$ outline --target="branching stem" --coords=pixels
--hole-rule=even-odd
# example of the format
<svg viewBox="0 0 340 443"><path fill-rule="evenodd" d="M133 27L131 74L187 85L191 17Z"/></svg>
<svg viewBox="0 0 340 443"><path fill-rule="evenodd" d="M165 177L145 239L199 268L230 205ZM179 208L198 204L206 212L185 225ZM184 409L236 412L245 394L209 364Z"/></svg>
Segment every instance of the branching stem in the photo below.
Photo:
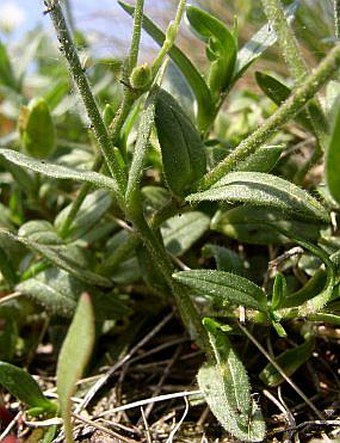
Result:
<svg viewBox="0 0 340 443"><path fill-rule="evenodd" d="M251 135L244 140L237 148L212 170L203 177L198 186L200 190L208 189L221 178L236 167L241 161L245 159L271 138L273 134L299 112L307 103L337 71L340 66L340 46L338 43L329 53L314 72L306 78L303 84L297 87L290 97L287 100L272 116L268 118L264 124Z"/></svg>

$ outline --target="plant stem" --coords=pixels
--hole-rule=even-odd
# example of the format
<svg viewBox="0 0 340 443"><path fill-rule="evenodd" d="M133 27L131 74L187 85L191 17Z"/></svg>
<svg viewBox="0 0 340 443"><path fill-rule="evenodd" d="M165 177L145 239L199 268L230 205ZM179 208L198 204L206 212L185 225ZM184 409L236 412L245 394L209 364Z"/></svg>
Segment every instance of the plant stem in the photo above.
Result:
<svg viewBox="0 0 340 443"><path fill-rule="evenodd" d="M142 212L142 205L138 211L137 204L134 206L135 212L128 215L143 242L154 261L154 263L159 270L170 289L174 298L184 324L188 331L192 331L197 344L210 356L211 350L207 333L201 321L200 315L190 297L188 288L174 281L172 277L174 269L166 250L162 243L151 229L146 221Z"/></svg>
<svg viewBox="0 0 340 443"><path fill-rule="evenodd" d="M340 0L333 0L334 17L335 35L336 39L339 40L340 38Z"/></svg>
<svg viewBox="0 0 340 443"><path fill-rule="evenodd" d="M284 124L297 114L331 77L340 68L340 44L337 44L329 53L312 74L307 77L302 85L298 86L292 94L263 125L247 138L229 155L213 169L205 175L198 185L199 190L208 189L221 178L236 167L240 161L244 160L266 142Z"/></svg>
<svg viewBox="0 0 340 443"><path fill-rule="evenodd" d="M144 0L137 0L135 8L133 29L130 48L128 61L127 68L127 74L128 76L132 73L133 68L137 66L140 42L143 16Z"/></svg>
<svg viewBox="0 0 340 443"><path fill-rule="evenodd" d="M285 15L281 0L262 0L263 9L267 17L268 21L273 28L277 36L278 41L281 47L284 59L289 67L291 72L297 83L301 83L308 74L308 68L301 54L297 40L292 29L289 24Z"/></svg>
<svg viewBox="0 0 340 443"><path fill-rule="evenodd" d="M59 235L63 238L67 237L70 228L83 202L92 186L88 183L84 183L81 187L77 196L73 202L70 210L59 231ZM102 155L97 155L91 170L96 172L99 171L103 163Z"/></svg>
<svg viewBox="0 0 340 443"><path fill-rule="evenodd" d="M165 57L173 45L178 33L181 20L184 13L186 4L186 0L180 0L177 8L176 15L174 21L170 22L170 23L166 31L165 39L161 48L156 58L153 63L152 68L153 76L155 77L159 70L162 64Z"/></svg>
<svg viewBox="0 0 340 443"><path fill-rule="evenodd" d="M111 129L110 133L112 146L115 146L119 139L121 130L135 100L134 94L127 88L125 88L122 102L118 111L110 126ZM144 0L139 0L137 3L134 22L133 33L130 49L128 72L127 77L133 68L137 63L141 32ZM73 203L72 207L59 232L62 237L67 237L69 229L91 187L89 184L84 184L80 189L79 193ZM92 171L99 171L103 163L102 156L98 155L95 159L92 169ZM67 3L68 7L71 6Z"/></svg>
<svg viewBox="0 0 340 443"><path fill-rule="evenodd" d="M280 0L262 0L262 4L266 15L276 34L282 51L283 56L289 68L292 75L295 79L297 85L301 85L309 74L309 70L300 50L299 45L292 28L289 23L284 13L284 9ZM317 107L317 112L313 112L307 105L307 110L316 136L320 144L324 144L325 139L328 133L328 124L321 106L319 102L315 99L315 104Z"/></svg>
<svg viewBox="0 0 340 443"><path fill-rule="evenodd" d="M84 105L91 123L94 134L107 164L109 170L113 178L116 182L115 197L122 206L124 193L126 182L126 178L124 172L116 159L111 141L100 113L87 78L82 67L80 60L68 28L60 5L58 1L48 0L45 3L50 13L57 37L60 43L60 49L63 53L68 63L70 72L74 81L77 86Z"/></svg>

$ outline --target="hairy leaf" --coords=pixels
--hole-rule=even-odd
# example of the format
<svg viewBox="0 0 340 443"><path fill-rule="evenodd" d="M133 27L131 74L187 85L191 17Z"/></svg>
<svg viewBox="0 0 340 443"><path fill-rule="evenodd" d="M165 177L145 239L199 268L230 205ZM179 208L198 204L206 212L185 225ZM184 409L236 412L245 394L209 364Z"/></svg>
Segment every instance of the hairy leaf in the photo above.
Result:
<svg viewBox="0 0 340 443"><path fill-rule="evenodd" d="M206 161L204 147L199 134L193 124L173 97L164 90L160 90L157 98L155 120L158 136L161 148L165 176L168 185L175 195L184 196L188 191L191 185L202 177L206 170Z"/></svg>
<svg viewBox="0 0 340 443"><path fill-rule="evenodd" d="M293 184L283 179L270 174L247 172L232 172L218 181L208 190L188 195L185 199L189 202L197 202L206 200L215 201L240 202L250 204L256 206L261 206L274 208L302 220L314 220L329 221L329 215L325 208L314 198L307 192Z"/></svg>
<svg viewBox="0 0 340 443"><path fill-rule="evenodd" d="M64 180L73 180L88 183L99 188L105 188L115 192L117 191L116 181L104 175L90 171L85 171L74 169L48 162L47 161L34 159L18 152L0 147L0 156L15 164L49 177Z"/></svg>
<svg viewBox="0 0 340 443"><path fill-rule="evenodd" d="M191 270L174 273L173 277L180 282L193 288L200 292L200 294L209 296L218 304L222 305L227 301L239 305L265 312L267 311L267 300L266 295L261 288L249 280L236 274L229 273L215 270Z"/></svg>
<svg viewBox="0 0 340 443"><path fill-rule="evenodd" d="M263 441L265 433L265 426L260 408L251 396L249 381L246 371L242 363L232 347L225 333L223 333L218 324L210 319L205 319L204 324L207 330L210 342L215 358L215 362L209 362L201 367L198 373L197 379L200 388L203 392L206 400L211 410L226 430L234 436L242 441L253 442L258 442Z"/></svg>

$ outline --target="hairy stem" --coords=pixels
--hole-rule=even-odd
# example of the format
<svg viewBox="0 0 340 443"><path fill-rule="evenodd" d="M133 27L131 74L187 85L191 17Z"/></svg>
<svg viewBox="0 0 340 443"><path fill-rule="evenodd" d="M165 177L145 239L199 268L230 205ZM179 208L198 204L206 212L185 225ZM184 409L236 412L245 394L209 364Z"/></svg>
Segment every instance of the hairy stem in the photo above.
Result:
<svg viewBox="0 0 340 443"><path fill-rule="evenodd" d="M153 63L152 68L153 76L155 76L159 70L162 64L165 57L173 45L178 33L181 20L184 13L186 4L186 0L180 0L177 9L176 15L174 21L170 23L167 29L165 39L161 48L156 58Z"/></svg>
<svg viewBox="0 0 340 443"><path fill-rule="evenodd" d="M319 65L317 69L312 74L307 77L302 85L298 86L292 94L264 124L251 135L247 138L229 155L213 169L205 175L198 185L199 189L208 189L215 183L239 164L239 162L245 159L271 138L276 131L298 113L331 77L336 73L340 66L340 45L336 45Z"/></svg>
<svg viewBox="0 0 340 443"><path fill-rule="evenodd" d="M289 23L284 13L284 9L281 0L262 0L262 3L264 10L269 22L273 27L277 35L278 41L282 51L283 56L287 64L292 75L295 79L297 85L301 85L309 74L309 70L300 50L299 45L292 28ZM307 105L307 110L316 136L321 146L324 144L328 131L328 124L321 106L315 98L315 104L317 107L317 112L313 112Z"/></svg>
<svg viewBox="0 0 340 443"><path fill-rule="evenodd" d="M335 36L338 41L340 38L340 0L333 0L334 19L335 32Z"/></svg>
<svg viewBox="0 0 340 443"><path fill-rule="evenodd" d="M60 43L60 49L63 53L68 63L69 69L73 79L79 91L82 100L87 112L94 134L110 172L116 183L115 196L118 202L122 205L126 181L124 172L116 159L111 141L105 125L101 116L96 102L91 90L89 82L83 69L73 41L69 31L59 2L48 0L45 3L51 16L52 21L56 32L57 37Z"/></svg>

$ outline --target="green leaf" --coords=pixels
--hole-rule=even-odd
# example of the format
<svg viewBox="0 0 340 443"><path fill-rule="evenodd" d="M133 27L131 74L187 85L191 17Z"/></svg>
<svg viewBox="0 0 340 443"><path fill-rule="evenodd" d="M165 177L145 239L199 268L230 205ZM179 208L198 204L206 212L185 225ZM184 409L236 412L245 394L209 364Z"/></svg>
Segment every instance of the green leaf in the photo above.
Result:
<svg viewBox="0 0 340 443"><path fill-rule="evenodd" d="M285 298L281 307L286 308L290 308L299 306L318 295L323 289L325 287L327 275L326 270L320 269L305 283L305 285L297 291L289 295Z"/></svg>
<svg viewBox="0 0 340 443"><path fill-rule="evenodd" d="M165 176L168 185L175 195L184 196L192 184L203 176L206 170L206 161L204 147L199 134L193 124L173 97L164 90L160 90L157 98L156 107L155 122L162 153L163 164Z"/></svg>
<svg viewBox="0 0 340 443"><path fill-rule="evenodd" d="M82 237L92 229L99 222L110 207L112 202L112 197L106 191L98 190L87 195L82 204L77 214L67 232L67 237L68 241L72 241ZM57 216L54 222L55 228L59 231L63 227L64 223L73 207L73 203L62 210Z"/></svg>
<svg viewBox="0 0 340 443"><path fill-rule="evenodd" d="M179 256L183 254L208 230L210 223L210 218L201 212L195 211L194 211L180 215L177 215L167 220L161 227L161 231L164 243L168 251L175 256Z"/></svg>
<svg viewBox="0 0 340 443"><path fill-rule="evenodd" d="M11 63L8 56L7 50L5 45L0 41L0 84L15 90L18 91L18 83L14 75Z"/></svg>
<svg viewBox="0 0 340 443"><path fill-rule="evenodd" d="M335 117L333 126L330 138L328 145L326 159L326 174L327 184L330 192L332 196L340 206L340 148L339 144L340 136L340 106L339 101L335 109Z"/></svg>
<svg viewBox="0 0 340 443"><path fill-rule="evenodd" d="M49 177L64 180L72 180L89 183L99 188L105 188L117 193L117 186L116 181L108 177L98 173L90 171L86 171L74 169L48 162L47 161L34 159L23 154L9 149L0 148L0 155L12 163Z"/></svg>
<svg viewBox="0 0 340 443"><path fill-rule="evenodd" d="M215 109L211 94L209 89L201 74L193 64L181 50L177 46L173 45L168 54L180 70L194 93L197 103L197 119L200 130L204 131L211 123L215 114ZM143 27L150 36L161 46L165 39L165 33L156 25L153 22L148 16L144 15L143 18ZM119 0L118 3L128 14L133 15L135 7Z"/></svg>
<svg viewBox="0 0 340 443"><path fill-rule="evenodd" d="M108 319L119 319L129 314L130 310L117 294L110 293L106 293L94 288L62 270L55 268L49 268L33 277L21 282L16 285L15 289L33 300L39 305L41 305L48 314L68 318L73 316L76 308L77 302L81 293L91 291L93 305L97 321L102 321Z"/></svg>
<svg viewBox="0 0 340 443"><path fill-rule="evenodd" d="M8 285L12 287L17 281L18 279L15 269L14 265L8 256L5 250L0 246L0 271L4 279L7 281Z"/></svg>
<svg viewBox="0 0 340 443"><path fill-rule="evenodd" d="M216 262L216 266L219 271L231 272L239 275L243 275L245 271L244 263L240 256L234 251L228 248L221 246L213 244L206 244L202 249L202 253L204 257L209 258L213 256Z"/></svg>
<svg viewBox="0 0 340 443"><path fill-rule="evenodd" d="M312 354L314 347L315 343L315 339L313 337L308 339L301 345L297 346L282 353L274 359L275 363L279 366L288 377L292 376L296 370L309 360ZM284 378L282 376L272 363L268 363L264 369L261 372L259 376L262 381L268 386L272 387L277 386L283 382L284 382Z"/></svg>
<svg viewBox="0 0 340 443"><path fill-rule="evenodd" d="M265 94L275 103L280 106L290 95L292 91L289 87L284 84L274 77L262 72L256 72L255 76L257 83ZM295 116L295 120L309 131L314 132L314 128L309 115L307 111L303 110ZM309 105L316 113L318 108L316 104L312 102L309 102Z"/></svg>
<svg viewBox="0 0 340 443"><path fill-rule="evenodd" d="M57 315L63 317L71 317L74 313L79 295L89 288L85 284L68 273L64 271L54 268L50 268L29 279L22 282L16 286L16 290L32 299L38 304L45 308L49 315Z"/></svg>
<svg viewBox="0 0 340 443"><path fill-rule="evenodd" d="M60 351L57 366L57 390L59 398L61 413L64 423L65 434L67 443L73 443L71 416L72 402L71 398L74 393L76 386L84 371L90 358L93 348L95 340L95 320L90 295L87 293L83 293L79 301L77 309Z"/></svg>
<svg viewBox="0 0 340 443"><path fill-rule="evenodd" d="M237 51L237 42L235 37L220 20L208 13L191 5L187 7L186 14L189 22L193 29L199 34L207 44L207 54L211 64L208 77L208 84L213 95L217 99L221 93L230 87L231 80L233 75L236 61Z"/></svg>
<svg viewBox="0 0 340 443"><path fill-rule="evenodd" d="M222 306L225 302L229 302L249 308L265 312L267 311L267 300L266 295L261 288L249 280L238 275L226 272L214 270L191 270L187 271L183 271L173 274L174 278L184 284L196 290L201 294L211 297L216 303Z"/></svg>
<svg viewBox="0 0 340 443"><path fill-rule="evenodd" d="M238 53L237 57L236 68L234 76L234 82L238 79L259 56L276 42L277 38L276 33L269 24L265 24L257 33L253 35L251 39L242 47ZM294 18L296 10L299 4L299 0L294 0L285 10L285 14L289 22L292 22Z"/></svg>
<svg viewBox="0 0 340 443"><path fill-rule="evenodd" d="M112 284L110 280L88 269L89 265L86 258L85 251L75 244L62 244L62 240L58 236L53 230L53 227L46 222L30 222L30 225L36 230L40 225L43 231L28 231L27 224L22 226L18 236L2 229L0 233L5 235L21 243L48 260L60 268L66 271L85 282L93 285L111 288Z"/></svg>
<svg viewBox="0 0 340 443"><path fill-rule="evenodd" d="M314 198L304 190L289 182L281 178L265 173L243 172L232 172L227 175L218 181L208 190L191 194L186 197L186 201L191 202L198 202L206 200L214 201L241 202L256 206L270 207L289 214L297 219L306 220L317 220L329 222L329 215L325 208Z"/></svg>
<svg viewBox="0 0 340 443"><path fill-rule="evenodd" d="M266 173L271 171L279 160L281 155L285 148L284 146L266 146L260 148L253 154L248 157L244 161L240 162L236 169L238 171L258 172L262 172Z"/></svg>
<svg viewBox="0 0 340 443"><path fill-rule="evenodd" d="M273 287L271 306L271 309L274 310L281 308L283 304L287 294L287 284L283 274L282 273L278 273L275 277Z"/></svg>
<svg viewBox="0 0 340 443"><path fill-rule="evenodd" d="M39 386L32 376L24 370L6 362L0 362L0 384L12 395L29 407L34 408L38 408L43 413L55 413L57 409L56 404L48 400L43 394Z"/></svg>
<svg viewBox="0 0 340 443"><path fill-rule="evenodd" d="M320 236L320 231L324 225L320 223L303 222L290 219L279 211L270 208L256 207L248 205L246 206L240 206L226 211L218 210L212 220L211 228L231 238L250 244L280 244L289 242L289 238L281 234L275 228L277 225L283 228L288 232L294 233L313 241L317 240ZM264 223L266 224L266 229L263 229Z"/></svg>
<svg viewBox="0 0 340 443"><path fill-rule="evenodd" d="M16 184L27 194L36 195L37 189L36 183L33 174L28 172L22 167L10 162L5 157L1 157L0 161L4 166L7 171L12 175ZM1 149L0 152L1 154Z"/></svg>
<svg viewBox="0 0 340 443"><path fill-rule="evenodd" d="M263 441L265 434L265 426L260 408L251 396L249 381L246 371L242 363L232 347L225 333L222 332L220 325L210 319L204 319L204 325L207 330L210 342L214 354L215 362L209 362L201 367L197 376L198 383L212 412L220 422L225 429L238 439L249 442L259 442Z"/></svg>
<svg viewBox="0 0 340 443"><path fill-rule="evenodd" d="M46 158L52 153L55 147L55 130L51 115L47 104L43 98L40 98L31 100L27 107L22 107L19 115L18 124L20 136L23 148L29 155L38 158Z"/></svg>

